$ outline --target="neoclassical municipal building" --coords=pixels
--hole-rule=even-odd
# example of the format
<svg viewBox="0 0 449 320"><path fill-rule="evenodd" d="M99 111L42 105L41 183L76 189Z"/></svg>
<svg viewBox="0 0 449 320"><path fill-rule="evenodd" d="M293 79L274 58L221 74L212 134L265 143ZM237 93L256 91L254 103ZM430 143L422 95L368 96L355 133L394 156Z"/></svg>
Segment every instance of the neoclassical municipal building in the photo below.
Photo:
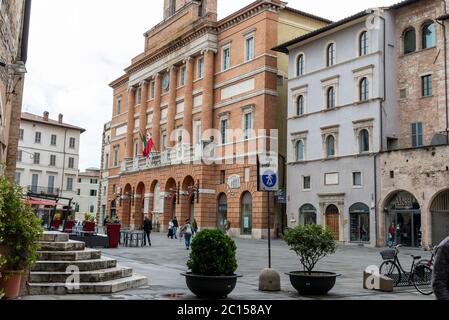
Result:
<svg viewBox="0 0 449 320"><path fill-rule="evenodd" d="M258 0L221 20L217 20L217 0L164 0L163 20L144 34L145 50L134 58L124 74L110 84L114 94L110 155L108 162L107 212L117 214L124 226L140 229L145 214L152 215L154 227L161 231L166 230L169 220L176 216L181 222L188 218L195 219L201 228L223 228L229 221L231 235L239 237L263 238L267 233L268 212L271 213L273 236L278 235L287 224L284 205L257 190L257 167L251 145L269 140L269 129L279 129L278 151L281 164L286 155L286 144L287 91L288 57L270 49L296 36L308 33L330 23L330 21L289 7L279 0ZM212 154L217 158L236 161L209 163L196 161L213 142L215 148ZM151 131L154 147L149 158L142 157L143 145L141 135ZM231 128L243 131L241 139L231 139L227 133ZM260 129L267 129L267 136L253 134ZM215 128L219 134L208 134Z"/></svg>

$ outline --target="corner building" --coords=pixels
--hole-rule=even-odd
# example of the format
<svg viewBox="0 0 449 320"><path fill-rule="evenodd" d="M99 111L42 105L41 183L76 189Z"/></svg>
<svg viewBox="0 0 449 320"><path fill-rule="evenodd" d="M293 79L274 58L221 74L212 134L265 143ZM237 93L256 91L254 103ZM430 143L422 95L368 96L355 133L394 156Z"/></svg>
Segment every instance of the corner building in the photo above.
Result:
<svg viewBox="0 0 449 320"><path fill-rule="evenodd" d="M114 96L108 186L108 213L118 215L124 225L134 229L142 227L144 214L152 214L154 227L165 232L170 219L176 215L180 222L195 218L200 228L223 228L229 222L233 236L259 239L267 235L267 218L270 211L274 237L279 234L287 222L281 206L272 201L269 210L267 195L257 191L257 167L252 146L266 142L271 129L278 129L278 150L282 164L286 154L287 80L288 59L270 49L296 36L310 32L331 22L330 21L287 7L285 3L275 0L257 1L217 22L217 1L165 0L163 21L145 33L145 51L133 59L125 74L110 84L114 91ZM140 136L151 131L155 146L148 160L142 156L143 145ZM214 144L213 159L228 161L213 164L197 161ZM243 132L241 139L230 136L227 132L234 129ZM262 129L268 130L261 138L254 133ZM210 134L210 129L216 130L219 134Z"/></svg>

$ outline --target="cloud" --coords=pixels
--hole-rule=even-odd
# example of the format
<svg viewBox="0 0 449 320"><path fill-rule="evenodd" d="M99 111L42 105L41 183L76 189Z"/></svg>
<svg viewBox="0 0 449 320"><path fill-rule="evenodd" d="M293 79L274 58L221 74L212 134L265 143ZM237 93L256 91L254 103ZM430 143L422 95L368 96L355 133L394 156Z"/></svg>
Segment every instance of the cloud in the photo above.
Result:
<svg viewBox="0 0 449 320"><path fill-rule="evenodd" d="M66 0L62 1L46 0L33 1L30 35L28 69L25 88L23 110L38 114L46 110L50 112L50 117L55 119L59 113L64 114L65 122L82 127L88 130L82 135L80 151L80 170L93 166L100 167L101 139L103 124L111 119L112 109L112 90L107 86L110 82L120 76L129 64L131 59L143 51L144 44L143 33L162 20L163 0ZM386 0L343 1L325 0L306 1L296 0L289 2L289 6L335 20L345 17L365 8L391 4L396 1ZM251 3L253 0L229 1L219 0L219 19Z"/></svg>

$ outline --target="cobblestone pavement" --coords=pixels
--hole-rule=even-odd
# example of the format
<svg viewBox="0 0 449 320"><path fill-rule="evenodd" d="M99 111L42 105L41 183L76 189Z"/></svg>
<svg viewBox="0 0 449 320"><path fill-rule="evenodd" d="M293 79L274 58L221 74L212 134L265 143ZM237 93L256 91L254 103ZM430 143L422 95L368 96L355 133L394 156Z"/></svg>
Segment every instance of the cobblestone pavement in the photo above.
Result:
<svg viewBox="0 0 449 320"><path fill-rule="evenodd" d="M380 255L382 249L356 246L339 246L337 253L324 259L319 263L317 270L335 272L341 274L334 289L327 296L319 297L300 297L293 288L286 273L290 271L300 270L299 261L294 252L290 251L282 240L273 240L272 245L272 267L281 274L282 291L275 293L266 293L258 291L258 279L260 272L268 265L267 240L249 240L235 239L237 246L237 255L239 267L237 273L244 276L239 279L235 290L228 298L238 300L289 300L328 299L337 300L341 299L368 300L433 300L433 296L428 297L420 294L412 287L395 289L394 293L385 293L374 291L364 290L362 282L363 270L369 265L379 265L382 261ZM147 276L149 280L148 286L115 294L99 295L36 296L22 299L43 300L120 300L124 299L141 300L195 299L186 286L184 277L179 274L185 271L189 252L185 248L182 241L167 239L165 235L154 233L152 237L153 246L142 248L103 249L104 256L116 259L120 265L132 267L136 273ZM399 259L407 271L412 262L410 254L421 255L429 258L431 253L420 250L402 248Z"/></svg>

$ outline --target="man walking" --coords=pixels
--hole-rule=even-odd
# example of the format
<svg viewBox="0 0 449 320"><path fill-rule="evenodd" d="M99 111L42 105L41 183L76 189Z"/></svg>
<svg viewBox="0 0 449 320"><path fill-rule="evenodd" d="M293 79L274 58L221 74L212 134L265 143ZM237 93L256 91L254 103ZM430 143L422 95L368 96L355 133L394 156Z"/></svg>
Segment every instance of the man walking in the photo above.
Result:
<svg viewBox="0 0 449 320"><path fill-rule="evenodd" d="M432 284L435 295L438 300L449 300L449 236L438 246L432 276Z"/></svg>
<svg viewBox="0 0 449 320"><path fill-rule="evenodd" d="M173 220L173 232L175 239L179 239L177 237L177 231L179 227L179 224L177 219L176 216L175 216Z"/></svg>
<svg viewBox="0 0 449 320"><path fill-rule="evenodd" d="M152 229L152 219L151 221L147 215L145 216L144 225L144 246L146 246L146 240L148 239L149 246L151 247L151 241L150 236Z"/></svg>

